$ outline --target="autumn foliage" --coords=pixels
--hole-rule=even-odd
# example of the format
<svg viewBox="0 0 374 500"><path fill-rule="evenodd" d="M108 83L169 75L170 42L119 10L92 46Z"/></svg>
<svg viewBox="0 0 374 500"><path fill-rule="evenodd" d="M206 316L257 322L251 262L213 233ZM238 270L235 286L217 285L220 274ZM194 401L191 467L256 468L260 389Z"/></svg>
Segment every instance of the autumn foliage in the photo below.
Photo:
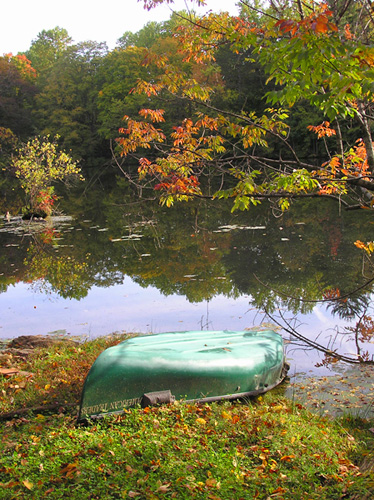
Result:
<svg viewBox="0 0 374 500"><path fill-rule="evenodd" d="M209 13L200 17L192 13L181 15L181 21L174 35L184 70L175 65L175 54L146 52L143 63L154 74L152 68L157 68L157 77L149 81L140 80L132 92L145 95L154 103L172 99L184 105L188 102L190 114L170 130L164 127L165 111L162 107L142 109L137 118L125 116L126 127L121 128L118 143L124 156L138 153L140 179L151 178L162 202L170 205L176 200L187 200L195 196L232 197L236 208L245 209L265 198L275 200L281 210L288 208L291 198L308 195L335 196L348 205L371 206L360 193L374 190L371 174L374 170L374 152L367 110L371 105L374 91L369 81L374 75L374 52L354 31L349 23L337 22L337 11L322 2L314 1L289 11L286 18L274 6L251 10L251 5L243 1L241 17L230 16L226 13ZM265 95L270 105L262 114L247 111L235 112L228 107L217 105L217 89L225 87L215 63L223 46L234 54L247 54L247 59L259 64L268 75L269 92ZM307 128L324 144L327 159L317 164L300 159L289 139L291 107L302 101L308 102L326 117L320 124L310 123ZM353 147L342 131L348 122L353 120L361 131ZM206 176L224 179L223 185L216 181L216 192L206 192ZM145 1L145 8L150 9L163 1ZM277 144L278 159L266 152ZM216 73L215 80L204 78L207 73Z"/></svg>
<svg viewBox="0 0 374 500"><path fill-rule="evenodd" d="M41 138L37 137L18 147L18 154L14 156L8 170L13 173L15 177L19 179L26 196L26 206L27 214L37 216L42 216L51 215L53 210L53 206L57 198L54 192L54 187L52 184L58 181L67 181L72 178L83 179L78 166L66 152L60 151L57 143L58 137L50 141L48 137Z"/></svg>

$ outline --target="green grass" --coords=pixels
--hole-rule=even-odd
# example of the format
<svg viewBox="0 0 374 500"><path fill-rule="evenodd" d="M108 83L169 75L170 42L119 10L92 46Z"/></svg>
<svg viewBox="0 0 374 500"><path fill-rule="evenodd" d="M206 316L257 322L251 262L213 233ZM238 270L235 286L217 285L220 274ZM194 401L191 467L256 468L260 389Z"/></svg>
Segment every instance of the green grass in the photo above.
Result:
<svg viewBox="0 0 374 500"><path fill-rule="evenodd" d="M116 335L97 339L83 344L79 344L67 342L58 342L53 346L47 349L40 349L25 359L21 358L8 359L7 367L17 367L22 371L9 379L0 380L0 412L5 412L24 407L30 407L42 405L78 403L84 379L97 356L105 349L128 337L126 335L120 336Z"/></svg>
<svg viewBox="0 0 374 500"><path fill-rule="evenodd" d="M57 402L61 406L55 414L41 411L13 417L1 423L0 499L112 499L130 498L149 499L270 499L368 499L374 496L374 474L369 470L362 472L358 466L364 458L370 462L372 455L371 422L351 419L330 421L310 413L300 405L271 393L255 401L196 405L180 403L162 407L129 409L121 416L104 419L85 427L76 426L76 409L64 406L64 402L77 402L86 372L99 352L114 341L100 340L79 346L65 346L43 351L22 365L23 370L34 373L33 379L17 389L14 377L2 381L0 388L3 398L1 402L3 412L15 408L35 406Z"/></svg>

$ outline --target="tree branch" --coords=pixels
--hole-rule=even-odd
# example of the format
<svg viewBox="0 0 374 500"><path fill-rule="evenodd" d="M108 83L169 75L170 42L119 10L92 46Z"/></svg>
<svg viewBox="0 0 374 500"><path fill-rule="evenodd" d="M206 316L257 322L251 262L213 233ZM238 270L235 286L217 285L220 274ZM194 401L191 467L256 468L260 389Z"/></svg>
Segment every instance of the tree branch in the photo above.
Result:
<svg viewBox="0 0 374 500"><path fill-rule="evenodd" d="M374 365L374 361L369 360L365 360L355 359L338 353L314 341L309 339L298 332L284 317L281 311L278 312L284 324L281 323L265 309L266 315L276 324L281 328L292 336L302 341L306 345L323 353L331 357L347 363L354 364L365 364Z"/></svg>

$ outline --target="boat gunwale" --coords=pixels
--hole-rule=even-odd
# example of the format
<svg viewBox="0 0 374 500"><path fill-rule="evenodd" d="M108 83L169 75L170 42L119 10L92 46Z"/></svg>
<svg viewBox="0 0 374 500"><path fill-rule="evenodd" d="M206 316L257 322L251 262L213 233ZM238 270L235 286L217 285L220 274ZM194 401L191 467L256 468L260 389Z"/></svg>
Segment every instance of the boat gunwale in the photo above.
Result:
<svg viewBox="0 0 374 500"><path fill-rule="evenodd" d="M182 399L176 400L180 404L192 404L207 403L225 401L230 401L241 400L247 398L259 396L273 389L281 384L286 379L289 368L289 364L284 360L280 379L274 384L252 391L240 393L217 396L214 396L203 398L190 399L186 400ZM110 412L103 412L81 418L81 406L80 404L77 420L78 424L96 420L111 416L124 414L124 409ZM134 405L132 408L141 407L140 403L139 405ZM169 404L176 404L174 402Z"/></svg>

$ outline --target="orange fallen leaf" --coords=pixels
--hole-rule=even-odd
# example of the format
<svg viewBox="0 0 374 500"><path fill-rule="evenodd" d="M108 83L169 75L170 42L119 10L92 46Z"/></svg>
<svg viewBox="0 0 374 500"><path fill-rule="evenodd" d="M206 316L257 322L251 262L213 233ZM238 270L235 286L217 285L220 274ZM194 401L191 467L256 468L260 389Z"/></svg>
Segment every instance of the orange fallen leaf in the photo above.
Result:
<svg viewBox="0 0 374 500"><path fill-rule="evenodd" d="M208 478L205 483L207 487L216 487L217 483L217 480L213 478Z"/></svg>
<svg viewBox="0 0 374 500"><path fill-rule="evenodd" d="M232 418L232 423L234 424L239 422L240 421L240 417L238 415L234 415Z"/></svg>
<svg viewBox="0 0 374 500"><path fill-rule="evenodd" d="M295 455L288 455L281 457L280 461L281 460L282 461L286 461L288 462L295 458Z"/></svg>
<svg viewBox="0 0 374 500"><path fill-rule="evenodd" d="M77 470L78 463L76 462L72 463L67 464L61 468L60 472L63 476L63 473L67 479L69 477L71 476L78 471Z"/></svg>
<svg viewBox="0 0 374 500"><path fill-rule="evenodd" d="M273 498L279 495L284 494L287 490L285 488L279 487L271 493L270 497Z"/></svg>

